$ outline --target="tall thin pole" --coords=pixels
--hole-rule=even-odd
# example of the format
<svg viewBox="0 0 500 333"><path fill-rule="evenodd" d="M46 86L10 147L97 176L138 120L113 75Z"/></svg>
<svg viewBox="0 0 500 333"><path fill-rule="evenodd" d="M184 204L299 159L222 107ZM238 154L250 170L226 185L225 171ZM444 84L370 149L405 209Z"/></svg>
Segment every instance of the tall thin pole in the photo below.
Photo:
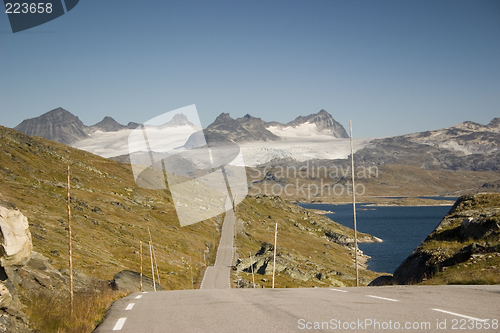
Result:
<svg viewBox="0 0 500 333"><path fill-rule="evenodd" d="M252 278L253 284L253 288L255 288L255 281L254 274L253 265L251 251L250 254L250 258L251 268Z"/></svg>
<svg viewBox="0 0 500 333"><path fill-rule="evenodd" d="M158 280L158 283L161 284L158 268L157 263L156 255L155 254L154 245L155 244L151 243L152 244L152 248L154 261L156 271L156 275Z"/></svg>
<svg viewBox="0 0 500 333"><path fill-rule="evenodd" d="M156 291L156 286L154 270L153 259L153 254L152 239L149 227L148 225L148 232L150 240L149 242L150 252L151 267L153 280L154 291Z"/></svg>
<svg viewBox="0 0 500 333"><path fill-rule="evenodd" d="M143 254L142 241L140 241L140 291L143 292Z"/></svg>
<svg viewBox="0 0 500 333"><path fill-rule="evenodd" d="M275 273L276 255L277 237L277 230L278 222L276 221L275 229L275 233L274 250L273 267L273 273L272 284L272 288L274 288L275 284Z"/></svg>
<svg viewBox="0 0 500 333"><path fill-rule="evenodd" d="M189 263L190 269L191 285L191 289L194 289L193 275L192 268L192 258L193 257L189 256Z"/></svg>
<svg viewBox="0 0 500 333"><path fill-rule="evenodd" d="M359 287L359 279L358 256L358 244L357 235L356 212L356 202L355 191L356 193L355 180L354 162L353 153L353 143L352 128L352 124L351 119L349 123L350 125L350 134L351 156L351 160L352 182L352 186L353 208L353 217L354 225L355 247L355 255L356 277L356 286Z"/></svg>
<svg viewBox="0 0 500 333"><path fill-rule="evenodd" d="M150 254L151 266L153 281L154 291L156 291L156 287L154 271L153 260L152 249L152 245L150 240L149 242Z"/></svg>
<svg viewBox="0 0 500 333"><path fill-rule="evenodd" d="M69 249L69 264L70 286L70 299L71 315L73 315L74 309L73 283L73 274L72 251L72 238L71 219L70 196L70 167L68 163L67 170L67 200L68 222L68 227Z"/></svg>

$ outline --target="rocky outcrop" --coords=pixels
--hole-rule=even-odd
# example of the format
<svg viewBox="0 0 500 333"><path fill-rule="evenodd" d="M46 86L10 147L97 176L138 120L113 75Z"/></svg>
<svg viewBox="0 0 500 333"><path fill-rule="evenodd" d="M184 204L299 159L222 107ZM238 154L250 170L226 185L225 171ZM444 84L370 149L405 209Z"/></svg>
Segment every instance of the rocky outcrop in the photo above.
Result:
<svg viewBox="0 0 500 333"><path fill-rule="evenodd" d="M113 289L118 290L132 292L137 292L141 291L140 286L140 273L133 271L128 270L124 270L114 275L113 279L112 284ZM158 292L165 289L157 281L154 286L152 278L151 278L143 274L142 279L142 291L154 291L155 285Z"/></svg>
<svg viewBox="0 0 500 333"><path fill-rule="evenodd" d="M6 207L0 203L0 266L5 267L15 265L23 265L26 261L32 250L31 233L30 233L27 219L19 210Z"/></svg>
<svg viewBox="0 0 500 333"><path fill-rule="evenodd" d="M296 280L305 281L312 279L316 279L333 286L343 286L345 285L334 277L338 275L337 271L324 272L325 268L317 265L308 259L297 255L293 255L289 253L283 252L278 247L276 256L275 269L275 273L282 273ZM274 245L264 242L259 250L250 258L244 258L238 259L234 269L248 273L252 273L262 276L269 276L273 274L274 260ZM240 288L252 288L254 284L240 279L237 283Z"/></svg>
<svg viewBox="0 0 500 333"><path fill-rule="evenodd" d="M0 294L0 331L9 332L31 332L28 326L28 322L26 316L22 311L22 306L17 295L16 286L20 280L15 272L29 262L32 251L32 247L31 236L27 219L14 205L4 201L0 197Z"/></svg>
<svg viewBox="0 0 500 333"><path fill-rule="evenodd" d="M418 283L431 278L436 274L463 263L476 262L475 258L480 257L486 261L493 260L500 255L500 194L493 193L487 194L479 194L460 197L450 211L436 228L427 238L394 272L394 282L398 284L411 284ZM497 266L493 264L489 266Z"/></svg>
<svg viewBox="0 0 500 333"><path fill-rule="evenodd" d="M51 261L43 255L32 250L33 246L27 218L13 205L0 199L0 323L0 332L32 332L27 316L23 312L26 306L21 303L21 297L29 297L30 293L46 291L52 293L69 293L69 270L65 269L59 270L52 266ZM88 291L90 286L97 286L100 281L74 269L73 273L74 291L83 290Z"/></svg>

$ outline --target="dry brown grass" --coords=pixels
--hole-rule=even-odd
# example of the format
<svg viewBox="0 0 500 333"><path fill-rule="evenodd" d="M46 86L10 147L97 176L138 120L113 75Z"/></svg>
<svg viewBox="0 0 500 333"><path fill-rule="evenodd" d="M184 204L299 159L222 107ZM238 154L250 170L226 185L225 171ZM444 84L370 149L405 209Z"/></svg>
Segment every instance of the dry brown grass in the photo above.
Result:
<svg viewBox="0 0 500 333"><path fill-rule="evenodd" d="M97 325L103 320L105 314L111 303L120 298L127 295L123 292L113 291L110 287L103 283L95 288L89 287L89 289L75 292L74 297L74 311L72 315L71 312L69 292L65 291L56 292L44 289L32 290L27 290L23 295L23 301L27 306L26 310L33 328L41 332L74 333L79 333L92 332Z"/></svg>

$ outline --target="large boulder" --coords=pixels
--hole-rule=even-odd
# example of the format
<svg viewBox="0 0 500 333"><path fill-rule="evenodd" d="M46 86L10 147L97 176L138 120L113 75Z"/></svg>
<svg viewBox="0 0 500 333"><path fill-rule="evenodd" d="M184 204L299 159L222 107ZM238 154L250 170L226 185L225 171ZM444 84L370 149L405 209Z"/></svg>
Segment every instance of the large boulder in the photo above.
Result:
<svg viewBox="0 0 500 333"><path fill-rule="evenodd" d="M140 291L140 273L133 271L128 270L124 270L114 275L112 285L115 290L119 290L132 292L136 292ZM143 282L143 291L154 291L154 287L153 280L149 277L144 275L142 276ZM164 290L164 287L157 283L156 284L156 291Z"/></svg>
<svg viewBox="0 0 500 333"><path fill-rule="evenodd" d="M460 228L460 236L464 239L472 238L477 239L487 238L491 235L500 233L500 223L498 220L490 219L482 217L475 218L473 217L469 217L462 222Z"/></svg>
<svg viewBox="0 0 500 333"><path fill-rule="evenodd" d="M0 201L0 266L5 267L15 265L24 265L27 261L31 253L33 247L27 218L18 210L2 201Z"/></svg>

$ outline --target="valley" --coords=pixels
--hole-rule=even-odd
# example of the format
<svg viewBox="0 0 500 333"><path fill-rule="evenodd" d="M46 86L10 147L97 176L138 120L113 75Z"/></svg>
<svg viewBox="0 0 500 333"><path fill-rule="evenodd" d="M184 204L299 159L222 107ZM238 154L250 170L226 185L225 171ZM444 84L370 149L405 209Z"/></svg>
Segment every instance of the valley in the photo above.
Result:
<svg viewBox="0 0 500 333"><path fill-rule="evenodd" d="M14 270L8 268L5 282L13 296L25 305L29 316L38 310L18 272L26 269L32 277L28 285L54 300L68 288L66 168L70 166L71 207L73 224L73 258L80 286L105 290L113 295L137 291L141 257L147 262L149 234L158 260L158 289L179 290L199 288L205 269L214 263L224 214L184 227L180 225L174 197L169 186L147 189L137 185L131 161L147 163L152 156L158 160L179 152L192 152L195 157L200 144L236 143L243 160L248 184L248 196L235 207L235 253L230 281L233 288L252 288L254 279L258 288L270 288L274 255L274 227L278 225L278 241L276 251L276 288L318 287L346 287L356 285L354 260L355 256L353 230L326 217L323 212L301 208L296 202L339 204L352 202L352 184L350 162L350 141L343 127L325 110L287 123L267 122L249 115L235 119L224 113L204 129L179 113L164 124L146 124L152 142L149 153L131 145L130 134L142 125L132 122L124 126L107 117L94 126L87 126L66 110L58 108L40 117L24 121L17 128L31 135L0 126L0 145L3 156L0 164L1 198L2 205L25 216L29 222L33 253L27 257L28 263ZM500 191L500 174L497 161L499 127L496 119L487 125L465 123L438 131L411 134L392 138L354 140L354 155L357 202L380 206L428 206L453 204L452 200L439 200L431 197L450 197ZM405 283L366 268L369 256L358 250L360 262L360 285ZM196 169L196 159L188 160L180 156L177 167L181 174L187 166ZM359 230L360 243L376 243L384 240ZM42 264L52 276L45 283L35 282ZM167 145L161 140L166 134L177 138L190 137L187 141L173 140ZM152 274L144 273L145 287L151 290ZM12 303L11 310L20 308L18 303ZM435 278L447 281L440 272ZM199 141L202 133L206 140ZM202 175L210 171L199 170Z"/></svg>

